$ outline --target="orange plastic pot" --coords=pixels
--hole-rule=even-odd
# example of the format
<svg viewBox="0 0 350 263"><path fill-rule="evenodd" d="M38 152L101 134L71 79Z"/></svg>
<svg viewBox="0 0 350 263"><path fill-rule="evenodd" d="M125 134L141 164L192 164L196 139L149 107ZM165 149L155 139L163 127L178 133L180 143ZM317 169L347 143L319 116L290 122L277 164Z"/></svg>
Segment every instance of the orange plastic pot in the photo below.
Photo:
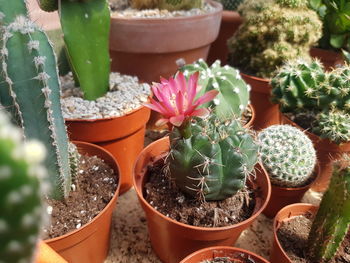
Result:
<svg viewBox="0 0 350 263"><path fill-rule="evenodd" d="M227 64L228 52L227 41L237 30L242 23L242 19L238 12L232 11L224 10L222 14L222 19L219 34L217 39L211 45L208 57L208 64L210 65L218 59L221 61L223 65Z"/></svg>
<svg viewBox="0 0 350 263"><path fill-rule="evenodd" d="M310 50L310 54L312 57L317 58L320 60L327 70L338 67L344 64L344 59L341 53L323 49L317 48L311 48Z"/></svg>
<svg viewBox="0 0 350 263"><path fill-rule="evenodd" d="M332 172L332 164L333 160L339 159L342 155L346 153L350 153L350 142L345 143L338 145L334 143L327 139L322 139L318 136L304 129L295 123L284 115L282 115L282 120L283 124L288 124L296 127L305 132L312 141L315 147L317 153L317 157L320 165L320 171L319 175L311 187L312 190L320 192L324 192L328 187L330 180Z"/></svg>
<svg viewBox="0 0 350 263"><path fill-rule="evenodd" d="M56 238L46 240L44 241L66 260L70 263L103 263L108 254L110 239L110 229L112 217L112 214L116 204L120 187L120 182L113 197L104 209L90 222L78 229ZM97 156L102 159L119 175L119 166L114 156L101 147L89 143L81 142L74 142L78 149L79 153L91 156Z"/></svg>
<svg viewBox="0 0 350 263"><path fill-rule="evenodd" d="M269 179L264 168L257 164L256 170L257 174L255 180L249 183L256 191L256 206L252 215L249 219L237 224L225 227L218 227L208 228L192 226L181 223L167 217L156 210L145 200L143 187L147 180L147 167L153 162L166 154L169 150L169 138L165 137L147 146L141 153L135 165L134 176L134 186L142 207L146 215L151 243L155 252L162 261L166 263L177 263L191 253L203 248L213 246L223 246L232 245L238 238L242 231L249 227L256 218L264 209L270 197L271 189Z"/></svg>
<svg viewBox="0 0 350 263"><path fill-rule="evenodd" d="M271 263L292 263L292 262L287 255L283 249L278 239L277 232L283 222L286 222L294 217L307 214L308 212L312 213L316 213L318 207L310 204L298 203L297 204L293 204L285 207L278 212L274 220L273 227L273 236L274 234L273 246L271 252L270 259Z"/></svg>
<svg viewBox="0 0 350 263"><path fill-rule="evenodd" d="M205 14L186 17L158 18L122 18L112 17L111 21L110 46L110 55L112 59L112 70L125 74L137 76L140 80L149 83L155 81L159 81L160 76L168 78L174 74L178 68L176 61L183 58L188 63L192 63L202 57L206 61L211 43L217 38L221 22L222 8L221 4L214 1L209 1L216 10Z"/></svg>
<svg viewBox="0 0 350 263"><path fill-rule="evenodd" d="M256 112L256 116L253 125L254 129L259 130L275 124L280 124L281 120L280 119L280 115L279 108L277 104L272 104L270 100L271 96L271 86L269 80L252 76L242 73L241 74L242 78L251 86L250 99L253 106Z"/></svg>
<svg viewBox="0 0 350 263"><path fill-rule="evenodd" d="M70 140L73 140L89 142L100 146L110 152L117 160L120 167L120 174L121 194L130 189L132 185L132 169L138 155L140 153L144 146L145 127L150 115L150 110L145 107L141 107L121 117L108 118L95 120L75 119L66 119L66 124Z"/></svg>
<svg viewBox="0 0 350 263"><path fill-rule="evenodd" d="M318 164L317 165L315 169L316 175L317 173L315 180L311 182L307 185L302 187L295 188L279 187L272 184L271 185L271 197L264 211L263 212L267 217L271 218L275 217L275 216L279 210L288 205L295 203L299 203L302 198L307 190L309 190L312 185L315 181L319 175L320 171L320 168Z"/></svg>
<svg viewBox="0 0 350 263"><path fill-rule="evenodd" d="M218 257L226 257L234 261L232 262L243 263L251 262L258 263L269 263L267 260L249 251L242 249L233 247L223 246L217 246L215 247L211 247L200 250L195 252L184 259L179 263L198 263L202 262L206 260L212 260ZM240 260L245 259L245 262Z"/></svg>
<svg viewBox="0 0 350 263"><path fill-rule="evenodd" d="M40 241L37 247L35 263L69 263L64 259L60 256L60 255L44 242Z"/></svg>

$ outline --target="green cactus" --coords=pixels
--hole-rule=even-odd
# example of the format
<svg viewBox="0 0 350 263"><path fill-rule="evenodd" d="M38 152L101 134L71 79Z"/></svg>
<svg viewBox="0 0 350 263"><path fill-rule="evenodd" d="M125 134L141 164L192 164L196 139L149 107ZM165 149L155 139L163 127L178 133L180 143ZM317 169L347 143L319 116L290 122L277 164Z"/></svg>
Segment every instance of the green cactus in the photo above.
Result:
<svg viewBox="0 0 350 263"><path fill-rule="evenodd" d="M260 143L260 151L262 163L267 170L272 184L283 187L299 187L306 183L313 175L314 168L316 164L316 153L311 141L303 132L296 128L288 125L273 125L261 131L258 136L258 139Z"/></svg>
<svg viewBox="0 0 350 263"><path fill-rule="evenodd" d="M170 175L180 189L184 192L195 197L204 197L206 201L215 200L222 200L231 196L244 187L246 182L247 176L252 172L257 161L257 153L258 147L249 133L241 125L238 120L221 121L214 116L216 115L212 115L206 119L197 119L187 127L191 135L183 137L180 129L176 128L170 133L171 149L168 160Z"/></svg>
<svg viewBox="0 0 350 263"><path fill-rule="evenodd" d="M37 0L38 3L41 9L48 12L52 12L58 10L58 1L60 0Z"/></svg>
<svg viewBox="0 0 350 263"><path fill-rule="evenodd" d="M260 77L266 78L270 78L278 67L283 65L284 61L298 57L309 58L309 49L316 44L321 35L322 25L316 13L308 8L305 0L247 0L240 5L238 10L244 19L243 23L233 37L228 40L229 54L229 63L246 73Z"/></svg>
<svg viewBox="0 0 350 263"><path fill-rule="evenodd" d="M329 187L323 197L318 211L311 228L308 243L308 253L313 262L328 262L334 256L346 234L348 231L350 223L350 163L344 159L335 164Z"/></svg>
<svg viewBox="0 0 350 263"><path fill-rule="evenodd" d="M0 29L2 33L1 48L0 102L12 115L14 121L22 127L26 138L40 140L45 146L48 153L45 160L45 164L48 170L50 183L52 187L50 198L61 199L68 195L71 185L71 175L68 150L68 139L64 122L61 111L60 96L60 89L55 56L46 35L26 16L25 1L14 1L10 3L6 0L0 0L0 11L2 19Z"/></svg>
<svg viewBox="0 0 350 263"><path fill-rule="evenodd" d="M249 98L250 86L245 83L237 70L227 65L221 68L220 61L217 61L209 67L202 59L197 62L185 66L181 68L185 76L187 76L199 71L200 75L199 83L202 88L198 94L202 95L206 92L215 89L219 91L219 93L214 100L202 106L212 108L214 113L221 119L226 119L232 116L240 117L246 109L249 102Z"/></svg>
<svg viewBox="0 0 350 263"><path fill-rule="evenodd" d="M236 11L241 3L245 1L243 0L215 0L219 2L223 5L223 9L226 10L232 11Z"/></svg>
<svg viewBox="0 0 350 263"><path fill-rule="evenodd" d="M40 165L45 155L45 149L43 145L33 141L26 144L22 143L22 135L20 130L11 125L6 115L0 111L0 207L1 211L0 218L0 261L9 263L32 262L33 257L39 234L43 215L42 210L42 202L41 198L44 193L44 187L40 183L46 175L46 170Z"/></svg>
<svg viewBox="0 0 350 263"><path fill-rule="evenodd" d="M203 0L131 0L131 4L133 8L140 9L154 9L152 8L165 9L170 11L179 10L186 10L194 8L202 8L203 4Z"/></svg>

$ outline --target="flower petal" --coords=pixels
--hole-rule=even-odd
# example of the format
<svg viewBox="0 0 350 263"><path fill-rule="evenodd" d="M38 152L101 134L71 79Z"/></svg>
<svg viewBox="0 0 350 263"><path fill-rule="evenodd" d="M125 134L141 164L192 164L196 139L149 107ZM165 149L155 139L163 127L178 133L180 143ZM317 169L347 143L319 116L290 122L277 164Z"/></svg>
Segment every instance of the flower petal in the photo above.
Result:
<svg viewBox="0 0 350 263"><path fill-rule="evenodd" d="M189 79L187 86L187 95L188 107L190 107L193 103L193 99L194 101L197 91L197 85L199 74L199 72L195 72L197 73L192 74Z"/></svg>
<svg viewBox="0 0 350 263"><path fill-rule="evenodd" d="M212 100L216 97L219 92L216 90L211 90L207 92L195 101L195 107L197 107L208 102Z"/></svg>
<svg viewBox="0 0 350 263"><path fill-rule="evenodd" d="M210 113L211 112L207 109L205 108L202 108L198 109L192 112L191 116L203 117L207 117Z"/></svg>
<svg viewBox="0 0 350 263"><path fill-rule="evenodd" d="M162 118L162 119L157 120L157 123L156 121L155 126L162 126L169 122L169 119Z"/></svg>
<svg viewBox="0 0 350 263"><path fill-rule="evenodd" d="M175 126L180 127L183 122L185 118L185 116L183 115L176 115L178 116L174 116L170 118L170 123L174 125Z"/></svg>

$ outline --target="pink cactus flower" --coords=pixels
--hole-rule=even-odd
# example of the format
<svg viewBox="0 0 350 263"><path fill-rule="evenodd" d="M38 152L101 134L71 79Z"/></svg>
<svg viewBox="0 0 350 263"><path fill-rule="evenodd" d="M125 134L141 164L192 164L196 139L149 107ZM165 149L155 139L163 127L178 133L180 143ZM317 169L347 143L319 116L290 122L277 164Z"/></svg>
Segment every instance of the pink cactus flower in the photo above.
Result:
<svg viewBox="0 0 350 263"><path fill-rule="evenodd" d="M209 114L209 111L205 108L197 108L200 106L212 100L219 92L215 90L212 90L206 93L197 99L196 96L200 88L197 84L198 83L199 71L190 76L188 82L182 72L179 72L174 80L172 77L168 80L161 78L161 83L153 83L152 90L156 99L151 98L151 103L145 104L145 106L162 114L164 118L159 120L156 125L161 125L168 123L178 127L181 126L184 121L194 116L203 117Z"/></svg>

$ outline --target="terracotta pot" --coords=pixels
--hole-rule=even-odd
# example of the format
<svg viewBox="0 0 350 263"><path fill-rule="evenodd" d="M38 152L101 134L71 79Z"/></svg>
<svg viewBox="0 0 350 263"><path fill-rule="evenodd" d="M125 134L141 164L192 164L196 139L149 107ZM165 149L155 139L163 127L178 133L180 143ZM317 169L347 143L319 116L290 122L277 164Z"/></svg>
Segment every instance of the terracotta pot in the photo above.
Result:
<svg viewBox="0 0 350 263"><path fill-rule="evenodd" d="M120 182L113 197L104 209L90 222L78 229L56 238L45 240L45 242L70 263L103 263L108 254L110 239L110 229L112 217L112 214L116 204L120 187ZM91 156L97 156L102 159L118 174L120 170L117 162L111 154L99 146L83 142L74 142L81 154L85 154Z"/></svg>
<svg viewBox="0 0 350 263"><path fill-rule="evenodd" d="M60 255L44 242L40 241L42 242L39 242L36 253L37 253L35 261L35 263L69 263L64 259L60 256Z"/></svg>
<svg viewBox="0 0 350 263"><path fill-rule="evenodd" d="M166 137L152 143L142 151L135 165L134 176L134 186L142 207L145 211L148 224L149 233L152 246L155 252L162 261L166 263L177 263L187 255L199 249L212 246L221 246L232 245L237 239L242 231L250 226L255 219L265 208L270 196L271 188L269 180L265 170L258 164L256 171L257 173L256 180L250 184L255 189L259 189L256 193L257 195L255 208L253 214L249 219L237 224L225 227L218 227L208 228L192 226L181 223L167 217L156 210L146 201L143 195L143 187L147 179L147 167L157 158L159 158L169 151L169 138Z"/></svg>
<svg viewBox="0 0 350 263"><path fill-rule="evenodd" d="M181 261L180 263L199 263L205 260L211 260L217 257L227 257L231 259L238 263L242 261L239 260L243 258L248 260L248 259L252 260L248 262L261 263L269 263L269 262L260 256L257 255L249 251L242 249L233 247L223 246L217 246L215 247L211 247L200 250L193 253ZM238 260L239 261L235 261L235 259ZM246 261L241 262L246 263Z"/></svg>
<svg viewBox="0 0 350 263"><path fill-rule="evenodd" d="M318 177L320 173L320 167L318 163L315 169L316 176L314 180L305 186L296 188L289 188L276 186L272 184L271 185L271 197L267 205L267 206L263 212L267 217L271 218L275 217L275 216L279 210L288 205L295 203L299 203L302 198L307 190L309 190L312 185L316 180Z"/></svg>
<svg viewBox="0 0 350 263"><path fill-rule="evenodd" d="M66 124L70 140L75 140L93 143L102 147L110 152L117 160L120 167L120 174L121 194L130 189L132 185L132 169L138 155L144 147L144 143L145 127L150 115L150 110L145 107L141 107L121 117L92 120L76 119L66 119Z"/></svg>
<svg viewBox="0 0 350 263"><path fill-rule="evenodd" d="M111 23L110 44L110 55L112 59L112 70L125 74L137 76L140 80L150 83L154 81L159 81L160 76L167 78L171 76L177 71L178 67L176 63L177 59L183 59L188 63L192 63L200 58L206 60L210 45L218 36L221 19L222 8L221 4L213 1L208 1L215 7L215 11L206 14L187 17L161 18L120 18L112 17Z"/></svg>
<svg viewBox="0 0 350 263"><path fill-rule="evenodd" d="M340 145L333 143L327 139L322 139L318 136L304 129L284 115L282 115L282 123L291 125L296 127L305 132L312 141L315 147L317 153L317 157L320 165L320 174L312 185L311 188L312 190L320 192L324 192L328 187L330 180L332 172L332 161L338 159L345 153L350 153L350 142L344 143Z"/></svg>
<svg viewBox="0 0 350 263"><path fill-rule="evenodd" d="M298 204L293 204L285 207L278 212L274 220L273 227L273 232L274 236L273 245L271 253L270 258L271 263L292 263L292 262L287 255L283 249L278 239L277 232L282 223L287 221L297 216L303 215L309 212L314 213L317 211L317 207L311 204L297 203Z"/></svg>
<svg viewBox="0 0 350 263"><path fill-rule="evenodd" d="M222 14L222 19L219 34L217 39L211 45L207 61L210 66L213 63L218 59L222 61L223 66L227 64L228 52L227 41L237 30L242 23L242 19L238 12L232 11L224 10Z"/></svg>
<svg viewBox="0 0 350 263"><path fill-rule="evenodd" d="M253 106L256 112L256 116L253 125L254 129L259 130L275 124L280 124L280 115L279 108L277 104L272 104L270 100L271 96L271 88L269 80L252 76L247 74L241 73L242 78L251 86L250 99Z"/></svg>
<svg viewBox="0 0 350 263"><path fill-rule="evenodd" d="M345 61L344 60L343 56L340 52L336 52L328 50L317 48L311 48L310 51L310 55L315 58L318 58L323 64L327 70L338 67L343 65Z"/></svg>

